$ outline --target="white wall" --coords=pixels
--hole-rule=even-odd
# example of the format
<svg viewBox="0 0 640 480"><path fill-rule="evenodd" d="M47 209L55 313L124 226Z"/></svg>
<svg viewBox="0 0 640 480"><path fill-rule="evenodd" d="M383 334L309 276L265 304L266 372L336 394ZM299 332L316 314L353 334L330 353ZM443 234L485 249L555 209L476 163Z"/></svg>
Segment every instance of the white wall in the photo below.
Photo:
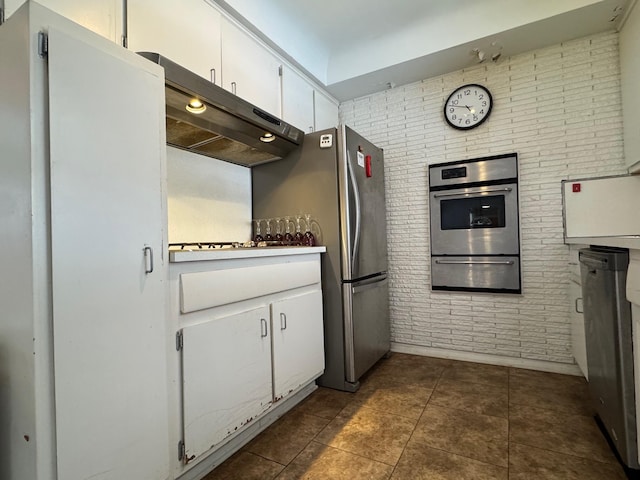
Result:
<svg viewBox="0 0 640 480"><path fill-rule="evenodd" d="M248 241L251 236L251 177L249 168L218 160L167 146L168 208L168 231L169 243L208 241Z"/></svg>
<svg viewBox="0 0 640 480"><path fill-rule="evenodd" d="M523 360L572 363L568 309L568 247L563 243L561 179L624 173L617 33L605 33L503 59L499 64L489 63L343 103L341 107L341 120L385 149L392 339L396 344L406 344L460 357L489 354L499 363L522 364ZM428 186L427 177L428 164L517 151L520 164L523 295L507 295L430 292ZM465 133L448 127L443 118L443 102L452 90L463 83L481 83L489 88L494 98L494 109L489 120L477 129Z"/></svg>

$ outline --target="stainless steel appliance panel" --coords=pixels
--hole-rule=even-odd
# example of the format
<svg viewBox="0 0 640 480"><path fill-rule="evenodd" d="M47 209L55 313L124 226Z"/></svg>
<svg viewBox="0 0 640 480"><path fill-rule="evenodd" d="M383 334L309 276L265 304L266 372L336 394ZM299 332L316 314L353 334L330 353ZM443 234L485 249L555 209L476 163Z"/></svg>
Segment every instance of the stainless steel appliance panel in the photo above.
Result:
<svg viewBox="0 0 640 480"><path fill-rule="evenodd" d="M387 271L386 205L385 204L383 151L348 127L342 125L342 131L339 137L339 161L338 166L340 191L343 261L343 280L354 280ZM367 168L370 168L370 176L367 176ZM366 166L370 161L370 167Z"/></svg>
<svg viewBox="0 0 640 480"><path fill-rule="evenodd" d="M390 331L388 323L388 311L389 307L388 292L388 283L386 275L381 275L358 282L343 284L343 291L345 306L346 357L346 378L348 382L354 383L384 355L390 350Z"/></svg>
<svg viewBox="0 0 640 480"><path fill-rule="evenodd" d="M638 455L636 433L636 419L632 338L631 305L625 298L627 268L629 260L628 251L603 247L593 247L589 249L580 249L579 254L581 270L588 372L589 370L589 391L593 405L609 436L624 463L631 468L638 468Z"/></svg>
<svg viewBox="0 0 640 480"><path fill-rule="evenodd" d="M482 159L449 162L431 166L429 170L429 183L431 187L452 186L463 184L479 182L487 182L504 179L517 178L518 174L517 169L517 163L514 161L515 155L513 154L491 157L486 157Z"/></svg>
<svg viewBox="0 0 640 480"><path fill-rule="evenodd" d="M433 290L460 289L489 290L493 291L500 290L520 292L520 261L518 256L433 256L431 260L431 281Z"/></svg>
<svg viewBox="0 0 640 480"><path fill-rule="evenodd" d="M431 255L492 255L496 254L507 255L519 255L518 199L518 183L505 184L445 190L430 191Z"/></svg>

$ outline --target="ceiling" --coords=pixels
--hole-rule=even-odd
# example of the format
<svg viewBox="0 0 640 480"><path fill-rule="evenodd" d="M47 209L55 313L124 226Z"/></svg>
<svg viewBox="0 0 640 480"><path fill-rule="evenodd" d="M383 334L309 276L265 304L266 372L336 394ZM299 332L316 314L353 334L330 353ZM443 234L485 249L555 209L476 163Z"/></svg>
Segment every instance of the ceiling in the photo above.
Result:
<svg viewBox="0 0 640 480"><path fill-rule="evenodd" d="M395 2L376 0L325 0L318 2L307 0L273 0L265 4L264 0L207 0L217 3L321 84L340 101L356 98L392 87L451 72L477 64L482 56L484 62L501 61L510 56L592 34L619 28L627 12L638 0L399 0Z"/></svg>

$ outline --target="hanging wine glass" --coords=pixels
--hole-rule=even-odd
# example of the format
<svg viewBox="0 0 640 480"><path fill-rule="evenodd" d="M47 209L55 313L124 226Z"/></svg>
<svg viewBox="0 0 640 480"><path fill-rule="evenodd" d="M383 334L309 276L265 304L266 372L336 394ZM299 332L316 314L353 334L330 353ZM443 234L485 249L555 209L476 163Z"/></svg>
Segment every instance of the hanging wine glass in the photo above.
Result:
<svg viewBox="0 0 640 480"><path fill-rule="evenodd" d="M266 220L266 226L264 240L268 242L273 241L273 237L271 229L271 225L272 219L270 218Z"/></svg>
<svg viewBox="0 0 640 480"><path fill-rule="evenodd" d="M291 224L292 224L291 220L289 216L285 216L284 219L285 230L284 237L284 243L287 245L292 245L294 242L294 236L291 231Z"/></svg>
<svg viewBox="0 0 640 480"><path fill-rule="evenodd" d="M303 239L303 244L306 246L315 246L315 237L311 231L311 215L309 214L305 214L306 231L305 231Z"/></svg>
<svg viewBox="0 0 640 480"><path fill-rule="evenodd" d="M304 236L302 232L301 225L302 216L300 215L296 215L296 230L294 236L294 244L297 245L301 245L303 244Z"/></svg>
<svg viewBox="0 0 640 480"><path fill-rule="evenodd" d="M253 240L256 244L265 240L261 233L261 222L263 222L259 219L255 219L257 220L254 220L255 227L254 232L254 236Z"/></svg>
<svg viewBox="0 0 640 480"><path fill-rule="evenodd" d="M280 246L282 243L284 238L282 232L282 219L280 218L275 218L275 226L276 230L275 237L274 236L276 243L277 241Z"/></svg>

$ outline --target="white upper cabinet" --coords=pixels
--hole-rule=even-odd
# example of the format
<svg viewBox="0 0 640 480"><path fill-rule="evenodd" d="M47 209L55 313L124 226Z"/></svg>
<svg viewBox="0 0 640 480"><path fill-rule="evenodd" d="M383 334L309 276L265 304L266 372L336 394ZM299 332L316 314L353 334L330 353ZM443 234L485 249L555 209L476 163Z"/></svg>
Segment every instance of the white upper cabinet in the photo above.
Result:
<svg viewBox="0 0 640 480"><path fill-rule="evenodd" d="M159 53L164 56L203 77L220 85L220 32L221 14L202 0L134 0L128 2L128 48L133 51L147 51Z"/></svg>
<svg viewBox="0 0 640 480"><path fill-rule="evenodd" d="M620 53L621 83L624 129L624 143L626 164L632 174L640 172L640 97L637 93L640 82L640 58L637 54L637 49L640 42L640 7L635 3L620 33Z"/></svg>
<svg viewBox="0 0 640 480"><path fill-rule="evenodd" d="M307 133L313 132L315 127L313 102L314 94L314 89L308 82L289 67L284 66L282 80L282 119Z"/></svg>
<svg viewBox="0 0 640 480"><path fill-rule="evenodd" d="M274 115L281 116L280 83L280 72L281 62L265 48L250 36L224 17L222 23L222 86L236 95Z"/></svg>
<svg viewBox="0 0 640 480"><path fill-rule="evenodd" d="M38 3L100 35L115 42L120 42L121 20L121 1L117 0L38 0ZM5 0L6 19L13 14L26 0Z"/></svg>
<svg viewBox="0 0 640 480"><path fill-rule="evenodd" d="M335 103L328 97L319 91L315 89L314 95L315 131L336 127L339 122L338 105Z"/></svg>
<svg viewBox="0 0 640 480"><path fill-rule="evenodd" d="M285 64L283 68L282 83L282 119L307 133L333 127L338 126L338 105L321 91L314 88L312 84Z"/></svg>

